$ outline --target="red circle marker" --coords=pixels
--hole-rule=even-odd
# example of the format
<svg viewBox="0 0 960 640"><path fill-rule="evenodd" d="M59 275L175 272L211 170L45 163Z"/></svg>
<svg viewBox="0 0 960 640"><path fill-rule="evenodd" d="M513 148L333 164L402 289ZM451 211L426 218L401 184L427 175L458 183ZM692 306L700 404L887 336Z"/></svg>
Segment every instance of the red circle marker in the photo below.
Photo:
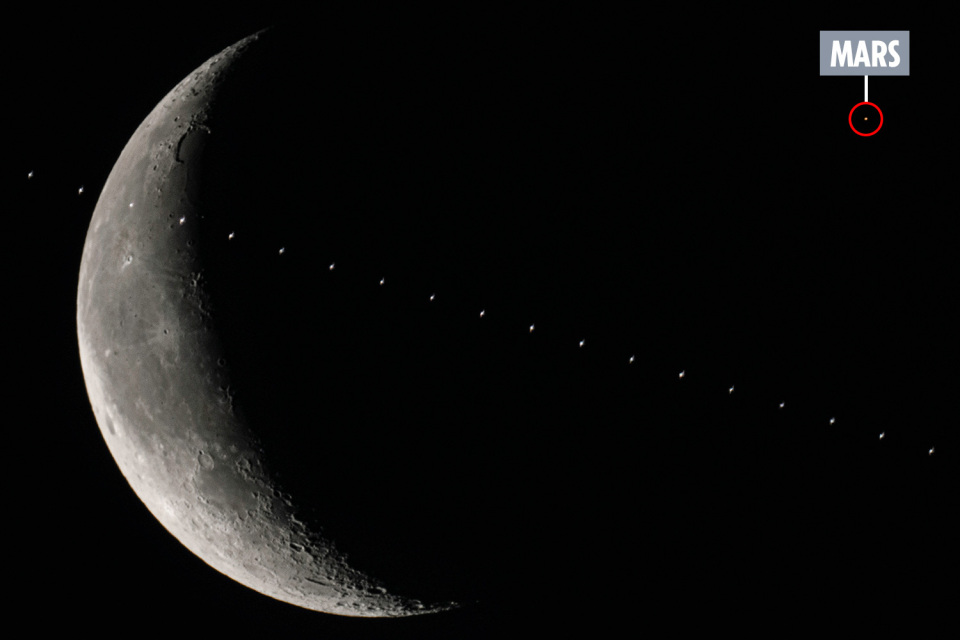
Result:
<svg viewBox="0 0 960 640"><path fill-rule="evenodd" d="M883 124L883 115L881 110L876 104L869 102L862 102L855 105L851 110L848 119L851 129L857 134L864 137L872 136L879 131ZM864 105L868 105L874 107L878 112L880 116L880 122L877 128L872 133L861 133L853 126L852 119L853 113L858 107Z"/></svg>

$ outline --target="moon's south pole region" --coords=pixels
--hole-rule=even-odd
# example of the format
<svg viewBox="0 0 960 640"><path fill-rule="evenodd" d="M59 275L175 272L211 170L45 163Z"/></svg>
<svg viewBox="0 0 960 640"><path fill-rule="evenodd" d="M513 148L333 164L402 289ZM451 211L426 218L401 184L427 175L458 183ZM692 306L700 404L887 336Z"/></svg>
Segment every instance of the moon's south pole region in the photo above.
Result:
<svg viewBox="0 0 960 640"><path fill-rule="evenodd" d="M334 460L348 455L335 432L345 429L319 399L314 373L325 342L304 337L307 326L317 326L317 315L304 319L302 282L333 268L326 256L313 256L302 241L310 235L299 220L323 215L312 202L294 201L322 178L316 166L283 166L291 157L279 151L296 139L318 155L324 150L309 121L283 121L290 102L305 101L284 72L268 73L288 54L278 32L269 30L245 38L204 62L163 98L133 134L109 175L93 214L82 255L77 302L77 326L82 367L91 404L106 444L127 481L149 510L172 535L214 569L261 593L308 609L349 616L404 616L435 612L457 606L447 598L407 592L402 580L391 582L367 569L376 563L355 563L334 537L345 528L326 531L324 504L344 512L343 492L364 482L341 476ZM283 461L283 445L307 431L299 461ZM374 488L360 490L361 509L375 510L379 499ZM288 405L317 402L308 421ZM313 480L313 493L300 502L305 478ZM259 175L257 167L281 165L279 169ZM373 529L371 540L388 533ZM335 241L332 227L323 239ZM252 307L268 308L257 316Z"/></svg>

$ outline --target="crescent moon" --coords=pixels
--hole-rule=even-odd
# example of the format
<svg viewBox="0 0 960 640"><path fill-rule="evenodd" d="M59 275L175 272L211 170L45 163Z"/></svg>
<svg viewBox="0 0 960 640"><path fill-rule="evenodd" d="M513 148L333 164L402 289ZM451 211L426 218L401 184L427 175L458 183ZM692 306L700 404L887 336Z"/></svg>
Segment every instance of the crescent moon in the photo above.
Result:
<svg viewBox="0 0 960 640"><path fill-rule="evenodd" d="M93 214L83 250L77 298L77 327L81 362L89 398L106 444L127 481L156 519L187 548L216 570L263 594L305 608L340 615L373 617L406 616L440 611L457 606L452 602L427 603L388 591L384 583L356 567L326 534L305 516L272 467L261 435L236 397L236 381L229 365L230 353L218 328L217 297L207 279L206 234L214 228L225 244L234 239L203 194L205 176L217 170L204 160L208 147L216 143L219 119L218 101L228 104L238 75L256 67L270 32L259 32L228 47L196 69L162 99L131 137L111 172Z"/></svg>

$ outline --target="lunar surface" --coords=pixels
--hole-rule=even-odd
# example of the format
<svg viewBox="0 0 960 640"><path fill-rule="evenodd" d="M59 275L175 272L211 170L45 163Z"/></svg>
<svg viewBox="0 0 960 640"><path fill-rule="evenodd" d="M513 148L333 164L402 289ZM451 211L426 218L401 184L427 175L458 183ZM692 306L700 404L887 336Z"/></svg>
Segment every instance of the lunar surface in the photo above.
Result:
<svg viewBox="0 0 960 640"><path fill-rule="evenodd" d="M265 289L280 293L274 282L257 282L271 271L270 260L282 259L280 211L293 205L282 196L291 189L249 173L250 160L276 146L276 126L261 134L265 124L278 124L276 106L256 96L277 96L277 82L291 79L283 72L264 79L264 70L287 55L270 32L260 32L229 47L200 66L165 96L132 136L112 170L95 209L84 248L79 279L77 322L81 360L90 400L107 445L131 487L161 524L191 551L220 572L264 594L308 609L351 616L405 616L433 612L456 606L450 601L416 601L417 593L395 593L377 577L357 568L323 529L311 509L323 507L323 500L306 507L287 491L296 481L280 481L280 450L275 437L293 417L281 405L305 390L282 382L286 397L264 395L263 401L244 390L246 366L257 366L260 379L285 376L245 361L257 350L251 331L263 334L257 341L266 352L282 346L281 328L258 318L231 317L235 297L271 306ZM312 477L325 476L323 493L343 493L352 482L323 461L330 453L308 445ZM318 407L313 428L327 433L346 426L324 421L324 410ZM294 265L306 250L290 232L285 237ZM238 264L261 248L266 252L247 269ZM305 144L310 132L289 131L282 144L299 135ZM302 165L284 179L306 180ZM238 250L231 263L221 253ZM256 111L265 105L275 109L271 114ZM310 203L296 203L307 216ZM295 377L312 381L306 369ZM296 353L312 353L306 343ZM225 146L238 144L245 155Z"/></svg>

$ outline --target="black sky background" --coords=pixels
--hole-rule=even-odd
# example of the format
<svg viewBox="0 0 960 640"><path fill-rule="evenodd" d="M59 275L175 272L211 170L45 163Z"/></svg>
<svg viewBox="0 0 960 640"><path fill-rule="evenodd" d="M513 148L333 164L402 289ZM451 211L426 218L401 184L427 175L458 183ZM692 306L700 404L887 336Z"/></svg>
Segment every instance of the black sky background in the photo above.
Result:
<svg viewBox="0 0 960 640"><path fill-rule="evenodd" d="M957 239L953 118L942 85L946 58L941 33L909 24L820 24L819 29L912 29L912 76L872 79L869 97L884 110L884 129L871 139L854 136L847 124L848 109L862 100L863 78L812 78L813 24L758 32L730 15L655 25L634 12L484 13L464 22L487 37L472 52L523 86L515 61L544 55L543 69L569 98L578 82L623 99L612 111L586 99L568 121L557 108L541 134L546 148L574 159L545 162L535 184L550 184L551 170L564 169L556 189L567 189L583 166L592 168L590 197L609 184L594 212L556 220L531 206L523 237L556 234L543 259L554 259L564 246L581 254L517 286L512 273L477 268L476 288L444 308L451 323L473 321L478 308L490 307L491 334L464 327L465 355L486 357L490 371L513 366L542 376L538 393L559 395L545 434L516 438L523 446L568 456L577 470L554 480L557 463L544 464L536 486L561 487L548 508L619 530L583 537L583 547L556 551L557 565L536 575L505 573L507 599L440 616L401 620L351 620L306 611L266 598L209 569L160 527L125 483L100 436L84 388L77 350L75 320L76 280L85 233L101 187L128 138L161 97L211 54L285 16L267 10L229 16L153 16L119 21L86 14L55 20L36 14L9 23L19 37L3 44L11 145L4 163L9 200L10 349L15 375L8 426L13 498L7 525L16 538L17 611L44 610L32 619L39 628L99 630L111 637L135 625L175 634L187 629L340 638L501 637L502 633L592 634L680 615L683 624L753 625L758 605L782 619L814 621L840 611L851 624L883 608L907 615L950 616L946 561L955 536L956 486ZM319 20L318 41L346 33L377 33L384 51L413 49L420 35L463 18L371 11L371 15L297 15L298 21ZM657 494L712 510L716 496L736 495L700 523L689 511L657 504L683 522L677 535L653 538L664 546L634 549L622 537L638 530L658 471L682 468L688 483ZM617 487L606 496L576 496L576 479L610 473ZM524 345L531 290L552 292L538 297L537 348ZM504 164L485 151L475 169L508 172L524 165L522 156ZM593 72L584 50L617 52L618 64ZM381 307L386 318L411 307L403 289ZM597 162L580 162L576 150L603 148L598 139L615 147ZM672 573L664 556L687 548L691 556ZM512 250L495 225L516 222L492 213L491 234ZM672 425L681 430L651 436L647 424ZM516 44L545 40L547 55ZM581 334L595 350L589 356L575 346ZM490 105L517 98L493 93ZM626 357L640 360L628 374Z"/></svg>

